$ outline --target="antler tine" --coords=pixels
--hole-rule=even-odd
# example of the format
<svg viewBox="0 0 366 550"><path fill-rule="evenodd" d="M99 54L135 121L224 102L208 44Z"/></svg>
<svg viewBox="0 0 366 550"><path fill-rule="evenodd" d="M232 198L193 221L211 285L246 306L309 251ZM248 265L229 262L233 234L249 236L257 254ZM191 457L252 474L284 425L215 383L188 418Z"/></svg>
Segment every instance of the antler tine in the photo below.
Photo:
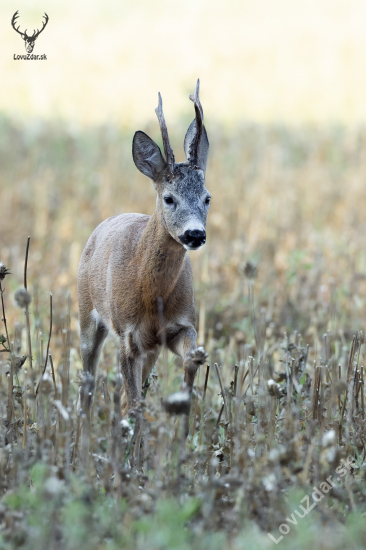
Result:
<svg viewBox="0 0 366 550"><path fill-rule="evenodd" d="M21 32L20 30L19 32L20 24L16 29L15 25L17 21L16 21L19 16L18 9L13 16L11 22L12 26L16 32L17 32L22 36L25 34Z"/></svg>
<svg viewBox="0 0 366 550"><path fill-rule="evenodd" d="M196 118L196 132L189 149L189 160L193 165L197 165L198 161L198 152L199 144L201 139L203 128L203 111L199 96L199 89L200 83L198 78L196 85L195 93L189 96L189 97L194 103Z"/></svg>
<svg viewBox="0 0 366 550"><path fill-rule="evenodd" d="M197 114L197 108L199 111L199 117L201 122L203 123L203 111L199 96L199 92L200 82L198 78L196 85L195 93L189 96L189 97L194 103L196 111L196 116Z"/></svg>
<svg viewBox="0 0 366 550"><path fill-rule="evenodd" d="M163 113L162 104L162 100L160 92L158 94L158 106L155 110L159 123L161 132L166 160L168 164L171 173L173 173L175 165L175 160L172 148L171 149L165 118Z"/></svg>
<svg viewBox="0 0 366 550"><path fill-rule="evenodd" d="M45 22L42 22L42 26L41 30L39 30L37 29L37 32L35 36L38 37L38 36L43 30L47 24L49 19L48 15L45 13L43 17L45 18ZM34 35L35 33L36 31L34 31Z"/></svg>

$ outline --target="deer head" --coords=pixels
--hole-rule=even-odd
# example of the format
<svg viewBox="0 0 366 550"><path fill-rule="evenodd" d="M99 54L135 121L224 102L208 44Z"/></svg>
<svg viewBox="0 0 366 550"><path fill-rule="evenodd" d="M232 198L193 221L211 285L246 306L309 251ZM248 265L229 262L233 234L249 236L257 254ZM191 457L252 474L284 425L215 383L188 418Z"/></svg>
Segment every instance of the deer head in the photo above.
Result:
<svg viewBox="0 0 366 550"><path fill-rule="evenodd" d="M180 243L188 250L195 250L201 247L206 241L206 221L211 197L205 186L205 176L209 146L207 135L203 122L203 112L199 96L199 79L196 86L195 95L189 95L194 104L196 117L189 127L184 140L184 149L186 157L186 161L182 163L176 163L169 139L162 107L162 99L160 93L156 113L159 121L165 154L164 158L159 147L151 138L141 131L136 132L133 141L133 158L137 168L151 180L157 193L157 209L167 230L173 239Z"/></svg>
<svg viewBox="0 0 366 550"><path fill-rule="evenodd" d="M28 54L33 52L35 41L39 35L44 29L48 22L49 18L47 14L44 15L45 20L42 24L41 30L34 30L33 35L29 36L27 34L27 29L23 32L19 31L20 26L15 27L16 21L19 16L17 11L16 11L11 21L12 26L17 33L21 35L22 38L25 42L25 48Z"/></svg>

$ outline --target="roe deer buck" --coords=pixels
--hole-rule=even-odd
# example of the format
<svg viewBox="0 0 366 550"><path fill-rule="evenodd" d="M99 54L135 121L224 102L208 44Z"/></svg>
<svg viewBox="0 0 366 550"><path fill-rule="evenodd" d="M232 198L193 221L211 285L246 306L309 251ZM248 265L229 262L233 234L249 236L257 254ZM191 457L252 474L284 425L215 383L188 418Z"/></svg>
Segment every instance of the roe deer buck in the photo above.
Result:
<svg viewBox="0 0 366 550"><path fill-rule="evenodd" d="M136 412L142 393L142 383L148 376L164 343L173 352L183 358L185 387L190 397L196 372L206 358L203 348L197 348L192 267L187 251L199 249L206 241L205 229L210 200L210 196L205 186L205 175L209 145L203 121L203 113L200 101L198 79L195 92L190 98L194 103L196 117L188 129L184 142L186 162L176 163L170 144L160 96L156 113L159 121L165 153L165 159L156 143L142 131L136 132L133 139L132 154L136 167L151 180L157 194L156 209L151 216L139 214L124 214L111 217L100 224L91 235L82 254L78 272L78 296L80 315L81 353L85 377L94 378L103 343L109 331L113 331L119 339L121 367L123 382L121 397L123 416L135 409L136 418L135 435L137 428L137 417L141 426L141 413ZM78 408L88 416L93 395L90 384L87 391L81 387ZM163 322L159 305L163 305Z"/></svg>

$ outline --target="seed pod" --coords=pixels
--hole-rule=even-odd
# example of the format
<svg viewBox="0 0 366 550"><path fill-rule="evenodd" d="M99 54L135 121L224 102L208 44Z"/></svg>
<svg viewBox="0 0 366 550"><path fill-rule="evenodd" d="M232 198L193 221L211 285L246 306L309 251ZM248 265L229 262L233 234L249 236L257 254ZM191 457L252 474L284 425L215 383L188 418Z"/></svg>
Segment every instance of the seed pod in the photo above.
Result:
<svg viewBox="0 0 366 550"><path fill-rule="evenodd" d="M2 262L0 262L0 281L4 279L6 275L10 274L10 272Z"/></svg>
<svg viewBox="0 0 366 550"><path fill-rule="evenodd" d="M24 288L19 288L15 293L14 297L15 301L19 308L24 309L30 304L32 299L30 293Z"/></svg>

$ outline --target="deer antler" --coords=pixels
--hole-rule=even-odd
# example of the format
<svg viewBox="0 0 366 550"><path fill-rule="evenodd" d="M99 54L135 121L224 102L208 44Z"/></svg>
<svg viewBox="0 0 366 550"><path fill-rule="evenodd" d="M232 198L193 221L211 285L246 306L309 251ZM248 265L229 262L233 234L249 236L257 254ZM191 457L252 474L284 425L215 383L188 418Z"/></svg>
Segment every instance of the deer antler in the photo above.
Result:
<svg viewBox="0 0 366 550"><path fill-rule="evenodd" d="M37 28L37 34L35 30L32 37L35 40L44 29L48 22L49 18L47 14L45 13L43 17L45 18L45 22L42 23L42 27L41 30L38 30Z"/></svg>
<svg viewBox="0 0 366 550"><path fill-rule="evenodd" d="M171 173L173 174L175 165L175 159L172 148L171 149L167 128L162 107L162 100L160 92L158 94L159 101L158 106L155 110L159 123L161 132L166 160L168 164Z"/></svg>
<svg viewBox="0 0 366 550"><path fill-rule="evenodd" d="M49 18L47 14L45 13L43 17L45 18L45 22L43 22L41 30L34 30L33 35L28 37L27 33L27 29L23 32L19 31L20 25L16 28L15 26L17 18L19 17L18 10L17 10L13 16L11 23L14 30L20 34L24 40L29 39L33 42L39 35L44 29L48 22Z"/></svg>
<svg viewBox="0 0 366 550"><path fill-rule="evenodd" d="M189 149L189 161L194 165L198 165L198 150L202 134L203 128L203 111L199 96L199 89L200 83L198 78L194 95L188 96L194 103L196 118L195 122L196 130L195 134L191 142Z"/></svg>
<svg viewBox="0 0 366 550"><path fill-rule="evenodd" d="M19 16L18 11L18 9L13 16L11 22L11 24L14 30L21 35L24 40L24 38L25 34L20 31L19 32L20 24L17 29L15 26L16 22L16 20Z"/></svg>

